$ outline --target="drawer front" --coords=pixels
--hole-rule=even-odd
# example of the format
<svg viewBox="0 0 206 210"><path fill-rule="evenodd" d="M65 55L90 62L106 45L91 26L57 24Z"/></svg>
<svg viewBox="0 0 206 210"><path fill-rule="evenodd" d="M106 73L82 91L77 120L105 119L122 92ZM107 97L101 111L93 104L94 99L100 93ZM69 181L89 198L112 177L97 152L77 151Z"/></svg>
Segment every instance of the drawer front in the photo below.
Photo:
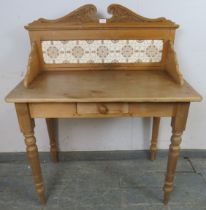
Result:
<svg viewBox="0 0 206 210"><path fill-rule="evenodd" d="M99 114L103 115L116 114L127 114L129 111L128 104L126 103L77 103L77 114L83 115L88 114Z"/></svg>

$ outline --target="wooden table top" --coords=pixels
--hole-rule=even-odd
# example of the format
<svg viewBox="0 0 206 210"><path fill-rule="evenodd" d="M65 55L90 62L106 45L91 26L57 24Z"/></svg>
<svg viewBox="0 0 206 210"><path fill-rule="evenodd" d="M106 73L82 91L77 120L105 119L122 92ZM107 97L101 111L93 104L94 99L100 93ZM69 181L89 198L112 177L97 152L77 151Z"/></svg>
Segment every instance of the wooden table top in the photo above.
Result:
<svg viewBox="0 0 206 210"><path fill-rule="evenodd" d="M25 88L22 81L8 95L6 98L7 102L17 103L36 102L184 102L201 101L202 97L185 81L183 86L176 84L165 71L129 71L105 70L93 71L72 71L44 72L35 79L29 88Z"/></svg>

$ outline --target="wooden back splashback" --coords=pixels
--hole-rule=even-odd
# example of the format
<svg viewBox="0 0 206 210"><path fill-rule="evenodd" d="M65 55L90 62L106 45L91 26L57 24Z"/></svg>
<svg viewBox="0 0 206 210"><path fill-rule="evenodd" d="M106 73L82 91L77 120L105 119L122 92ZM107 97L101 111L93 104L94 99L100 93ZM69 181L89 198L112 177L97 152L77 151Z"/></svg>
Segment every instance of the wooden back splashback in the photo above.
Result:
<svg viewBox="0 0 206 210"><path fill-rule="evenodd" d="M183 80L179 71L175 53L173 47L175 36L175 31L179 26L173 22L164 18L151 19L143 17L122 6L117 4L113 4L108 7L108 13L112 15L110 19L99 19L95 5L88 4L77 9L63 17L53 20L49 20L41 18L29 24L25 27L29 32L32 48L28 70L34 66L37 75L40 71L56 71L61 70L65 71L72 70L106 70L110 69L115 70L167 70L177 83L182 84ZM89 42L93 42L95 49L89 47ZM172 64L174 68L168 70L168 63ZM115 47L115 42L119 42L117 49ZM25 81L26 87L31 81ZM171 60L171 55L175 58ZM70 47L75 44L75 47ZM27 73L27 79L29 79Z"/></svg>

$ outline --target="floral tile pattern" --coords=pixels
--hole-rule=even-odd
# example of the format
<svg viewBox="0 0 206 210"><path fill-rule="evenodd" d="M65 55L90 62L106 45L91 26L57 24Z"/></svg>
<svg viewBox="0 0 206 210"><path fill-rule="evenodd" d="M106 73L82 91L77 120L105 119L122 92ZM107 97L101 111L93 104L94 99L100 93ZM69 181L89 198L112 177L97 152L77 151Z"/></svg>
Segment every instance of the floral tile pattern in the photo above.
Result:
<svg viewBox="0 0 206 210"><path fill-rule="evenodd" d="M42 47L44 62L47 64L58 64L69 63L73 64L78 63L149 63L160 62L162 58L163 44L163 40L67 40L63 41L42 41Z"/></svg>

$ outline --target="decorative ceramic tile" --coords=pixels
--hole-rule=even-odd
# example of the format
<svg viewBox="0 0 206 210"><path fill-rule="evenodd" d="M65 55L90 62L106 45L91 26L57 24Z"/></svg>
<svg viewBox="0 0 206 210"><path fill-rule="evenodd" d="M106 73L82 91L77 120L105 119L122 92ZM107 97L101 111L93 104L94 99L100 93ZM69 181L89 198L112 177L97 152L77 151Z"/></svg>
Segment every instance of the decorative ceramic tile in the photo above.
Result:
<svg viewBox="0 0 206 210"><path fill-rule="evenodd" d="M163 40L67 40L63 41L42 41L42 46L44 62L47 64L58 64L69 63L73 64L78 63L139 63L160 62L162 58L163 44Z"/></svg>

